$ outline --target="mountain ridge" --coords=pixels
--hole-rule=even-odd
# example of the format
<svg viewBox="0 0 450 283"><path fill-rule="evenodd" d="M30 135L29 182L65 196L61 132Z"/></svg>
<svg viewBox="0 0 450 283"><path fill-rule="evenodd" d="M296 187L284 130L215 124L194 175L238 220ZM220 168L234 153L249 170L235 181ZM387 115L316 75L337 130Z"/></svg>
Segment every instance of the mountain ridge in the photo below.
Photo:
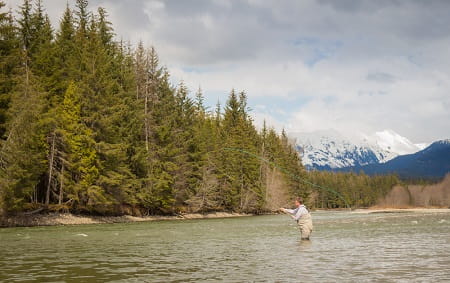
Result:
<svg viewBox="0 0 450 283"><path fill-rule="evenodd" d="M394 158L400 154L416 152L420 150L420 148L404 137L403 137L391 130L386 130L369 135L364 134L354 135L351 137L345 136L334 130L323 130L307 133L291 133L290 135L296 142L296 148L300 152L304 166L310 170L330 170L340 168L355 166L362 166L372 164L384 163Z"/></svg>
<svg viewBox="0 0 450 283"><path fill-rule="evenodd" d="M362 171L369 175L392 174L397 174L402 178L406 179L425 178L437 179L443 177L450 172L450 139L445 139L434 142L424 149L416 153L398 156L393 159L381 164L371 164L363 166L356 166L340 168L333 170L347 172L352 171L357 172Z"/></svg>

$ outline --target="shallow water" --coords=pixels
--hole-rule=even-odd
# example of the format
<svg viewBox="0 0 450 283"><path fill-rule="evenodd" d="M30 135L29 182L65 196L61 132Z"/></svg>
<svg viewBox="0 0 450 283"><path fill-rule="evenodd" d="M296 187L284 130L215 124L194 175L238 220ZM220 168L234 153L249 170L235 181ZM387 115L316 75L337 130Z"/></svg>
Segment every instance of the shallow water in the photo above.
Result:
<svg viewBox="0 0 450 283"><path fill-rule="evenodd" d="M87 282L121 281L134 282L200 282L204 281L249 282L303 282L307 281L332 282L374 282L442 282L450 280L450 213L424 213L358 214L347 212L317 212L313 214L314 230L311 241L301 241L297 226L289 217L284 215L198 220L191 220L91 225L0 229L0 281Z"/></svg>

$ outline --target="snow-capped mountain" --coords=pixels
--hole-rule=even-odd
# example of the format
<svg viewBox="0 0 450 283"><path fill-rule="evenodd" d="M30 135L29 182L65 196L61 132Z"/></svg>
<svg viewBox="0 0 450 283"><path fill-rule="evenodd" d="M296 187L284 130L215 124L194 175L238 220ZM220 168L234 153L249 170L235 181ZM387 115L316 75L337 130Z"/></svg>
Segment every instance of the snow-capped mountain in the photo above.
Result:
<svg viewBox="0 0 450 283"><path fill-rule="evenodd" d="M427 147L429 145L425 143L421 144L413 144L411 141L404 137L391 130L384 130L369 136L362 134L363 140L367 140L368 144L375 144L384 150L402 155L414 153Z"/></svg>
<svg viewBox="0 0 450 283"><path fill-rule="evenodd" d="M450 139L446 139L444 140L436 141L424 149L415 153L399 156L385 163L375 164L371 164L364 166L341 168L337 170L347 172L352 171L356 172L363 171L367 174L371 175L388 174L394 173L400 176L401 178L412 179L424 178L435 179L443 178L446 174L450 173Z"/></svg>
<svg viewBox="0 0 450 283"><path fill-rule="evenodd" d="M405 138L391 130L387 130L370 135L361 134L356 137L346 137L334 130L329 130L325 131L319 131L308 133L293 133L289 135L296 140L296 146L301 155L303 163L307 169L312 169L327 170L346 167L361 166L372 164L384 163L394 158L399 155L416 152L421 149Z"/></svg>

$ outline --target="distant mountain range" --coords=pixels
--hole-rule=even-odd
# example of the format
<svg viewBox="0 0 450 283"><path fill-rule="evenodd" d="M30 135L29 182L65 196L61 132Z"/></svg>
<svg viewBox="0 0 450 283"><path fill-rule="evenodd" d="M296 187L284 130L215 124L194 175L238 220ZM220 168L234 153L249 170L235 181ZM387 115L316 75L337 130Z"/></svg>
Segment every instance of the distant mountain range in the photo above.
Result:
<svg viewBox="0 0 450 283"><path fill-rule="evenodd" d="M302 133L290 134L290 137L296 141L296 146L302 157L302 161L307 169L328 170L346 167L383 163L399 155L420 151L420 147L412 143L407 139L390 130L376 133L370 136L361 134L355 137L346 137L334 130L328 130L326 131L318 131L310 133Z"/></svg>
<svg viewBox="0 0 450 283"><path fill-rule="evenodd" d="M450 173L450 139L435 142L423 150L413 154L403 155L397 157L384 163L375 164L371 164L363 166L356 166L336 169L339 171L353 171L358 172L362 170L369 175L376 175L394 173L398 174L402 178L414 179L419 178L430 178L435 179L444 177L448 173Z"/></svg>
<svg viewBox="0 0 450 283"><path fill-rule="evenodd" d="M394 172L404 177L441 177L447 173L450 165L450 155L447 151L450 147L448 140L440 141L430 144L415 144L391 130L386 130L370 135L359 135L355 137L346 137L334 130L290 134L291 138L295 140L297 149L300 153L304 166L309 170L357 171L362 170L369 174L382 174Z"/></svg>

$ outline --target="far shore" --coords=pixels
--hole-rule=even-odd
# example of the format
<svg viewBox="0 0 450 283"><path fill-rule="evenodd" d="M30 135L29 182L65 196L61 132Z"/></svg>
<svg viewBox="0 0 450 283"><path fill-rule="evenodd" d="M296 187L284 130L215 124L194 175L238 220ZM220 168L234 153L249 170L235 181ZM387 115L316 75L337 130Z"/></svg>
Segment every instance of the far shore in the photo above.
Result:
<svg viewBox="0 0 450 283"><path fill-rule="evenodd" d="M154 221L179 220L204 219L237 217L254 216L254 214L223 212L214 212L206 214L193 213L171 216L160 216L156 215L139 217L127 215L119 216L98 216L80 215L68 213L50 213L30 215L20 215L5 217L0 217L0 228L13 227L53 226L64 225L108 224L117 223L124 223ZM371 208L361 208L352 210L351 213L361 214L382 213L403 213L407 212L420 213L450 213L450 208L437 208L433 207L429 208L424 207L404 208L385 208L373 207ZM317 209L316 212L325 211L335 211L332 209ZM350 211L345 209L339 209L339 211ZM276 214L274 211L272 214Z"/></svg>
<svg viewBox="0 0 450 283"><path fill-rule="evenodd" d="M174 220L205 219L216 218L223 218L238 217L251 216L253 214L221 212L212 212L214 213L201 214L194 213L172 216L147 216L139 217L127 215L121 216L99 216L79 215L68 213L53 213L30 215L29 216L21 215L4 217L0 217L0 228L9 227L21 227L44 226L73 225L98 224L125 223L151 221Z"/></svg>
<svg viewBox="0 0 450 283"><path fill-rule="evenodd" d="M356 213L366 214L375 213L399 213L406 212L425 213L450 213L450 208L443 208L429 207L431 208L424 207L402 208L383 208L373 207L375 208L360 209L356 209L351 212Z"/></svg>
<svg viewBox="0 0 450 283"><path fill-rule="evenodd" d="M312 211L318 212L335 211L349 212L357 214L385 213L404 213L408 212L417 213L450 213L450 207L369 207L367 208L356 208L351 210L347 208L327 209L317 209Z"/></svg>

